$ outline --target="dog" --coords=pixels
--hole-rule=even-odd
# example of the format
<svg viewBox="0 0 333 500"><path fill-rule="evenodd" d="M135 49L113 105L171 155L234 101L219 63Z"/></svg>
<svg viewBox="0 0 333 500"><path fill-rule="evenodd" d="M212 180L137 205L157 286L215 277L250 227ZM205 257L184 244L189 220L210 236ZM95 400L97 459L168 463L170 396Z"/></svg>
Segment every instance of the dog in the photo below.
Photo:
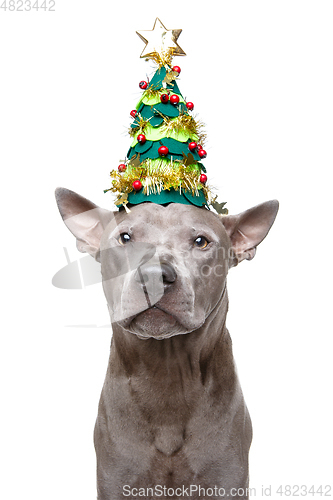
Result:
<svg viewBox="0 0 333 500"><path fill-rule="evenodd" d="M160 205L148 202L115 212L103 209L75 193L63 188L57 188L56 198L60 213L66 225L76 238L78 251L90 253L101 264L102 282L110 313L113 331L109 363L100 401L94 435L97 463L97 480L98 500L119 500L125 498L171 498L216 499L229 496L239 500L248 498L248 454L252 438L251 422L236 373L231 341L226 325L228 302L226 283L228 269L254 257L257 245L265 238L277 215L278 202L274 200L263 203L238 215L219 215L205 208L174 203Z"/></svg>

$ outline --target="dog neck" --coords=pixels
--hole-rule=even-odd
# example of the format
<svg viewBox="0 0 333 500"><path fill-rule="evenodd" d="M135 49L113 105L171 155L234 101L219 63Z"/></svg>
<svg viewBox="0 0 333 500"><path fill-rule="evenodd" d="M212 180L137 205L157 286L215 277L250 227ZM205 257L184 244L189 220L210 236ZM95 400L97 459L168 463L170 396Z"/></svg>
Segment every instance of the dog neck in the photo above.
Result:
<svg viewBox="0 0 333 500"><path fill-rule="evenodd" d="M157 450L169 457L183 446L198 406L209 412L213 408L219 408L219 412L229 412L228 408L232 407L231 401L238 392L238 385L232 352L231 340L225 325L228 303L227 293L225 289L222 296L201 327L190 333L177 335L161 340L150 338L144 341L119 325L114 324L109 366L104 387L104 402L101 407L106 409L110 403L108 400L111 389L114 393L114 401L120 399L133 409L127 417L129 428L137 429L137 421L139 414L143 434L149 432Z"/></svg>

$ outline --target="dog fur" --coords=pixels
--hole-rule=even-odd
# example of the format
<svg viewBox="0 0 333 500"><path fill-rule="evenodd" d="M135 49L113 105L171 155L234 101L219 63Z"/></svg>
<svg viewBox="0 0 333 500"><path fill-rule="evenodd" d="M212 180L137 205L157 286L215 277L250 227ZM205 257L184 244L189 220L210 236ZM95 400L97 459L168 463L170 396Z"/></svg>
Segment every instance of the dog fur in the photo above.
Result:
<svg viewBox="0 0 333 500"><path fill-rule="evenodd" d="M208 488L224 488L228 494L232 488L243 488L245 493L232 498L247 499L248 475L248 454L252 437L251 423L237 376L229 333L226 327L228 304L226 281L228 269L245 259L249 260L254 257L257 245L265 238L276 217L279 203L275 200L264 203L237 215L220 216L204 208L173 203L166 206L146 203L130 207L130 211L109 212L71 191L59 187L56 192L58 207L66 225L75 236L79 250L90 254L101 263L103 286L111 317L113 333L109 363L99 405L94 437L97 460L97 478L98 500L119 500L124 498L124 486L142 494L141 498L152 498L146 491L159 485L184 491L192 485ZM199 498L222 498L216 494ZM158 498L180 498L175 495Z"/></svg>

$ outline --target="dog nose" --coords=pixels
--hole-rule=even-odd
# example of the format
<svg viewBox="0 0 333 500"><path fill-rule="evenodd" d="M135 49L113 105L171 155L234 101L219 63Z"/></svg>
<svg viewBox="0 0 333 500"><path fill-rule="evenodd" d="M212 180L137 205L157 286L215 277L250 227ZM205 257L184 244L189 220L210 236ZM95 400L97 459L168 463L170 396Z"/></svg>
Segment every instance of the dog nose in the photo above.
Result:
<svg viewBox="0 0 333 500"><path fill-rule="evenodd" d="M177 275L175 270L170 264L166 263L162 263L161 265L161 269L162 273L163 283L169 284L173 283L176 279Z"/></svg>
<svg viewBox="0 0 333 500"><path fill-rule="evenodd" d="M167 263L162 263L160 264L149 264L145 266L141 266L137 271L135 276L135 280L143 285L145 285L150 282L157 282L155 281L163 282L163 285L169 285L176 281L177 275L175 269L171 265Z"/></svg>

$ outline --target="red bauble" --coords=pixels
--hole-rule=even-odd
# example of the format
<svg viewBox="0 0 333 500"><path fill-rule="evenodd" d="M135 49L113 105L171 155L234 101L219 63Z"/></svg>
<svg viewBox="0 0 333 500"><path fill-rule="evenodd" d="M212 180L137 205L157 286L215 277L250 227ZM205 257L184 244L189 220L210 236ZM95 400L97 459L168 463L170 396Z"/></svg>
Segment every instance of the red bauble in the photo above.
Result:
<svg viewBox="0 0 333 500"><path fill-rule="evenodd" d="M140 180L135 180L137 181L134 181L132 185L135 191L139 191L142 187L142 184Z"/></svg>
<svg viewBox="0 0 333 500"><path fill-rule="evenodd" d="M196 142L193 142L189 143L188 147L191 152L195 151L197 148L197 144Z"/></svg>
<svg viewBox="0 0 333 500"><path fill-rule="evenodd" d="M207 153L204 149L200 149L198 152L198 154L201 159L206 158L207 154Z"/></svg>
<svg viewBox="0 0 333 500"><path fill-rule="evenodd" d="M186 105L187 109L191 111L193 110L194 106L195 105L191 102L187 102Z"/></svg>
<svg viewBox="0 0 333 500"><path fill-rule="evenodd" d="M120 172L124 172L126 169L127 168L125 164L120 164L118 167L118 171Z"/></svg>
<svg viewBox="0 0 333 500"><path fill-rule="evenodd" d="M144 89L143 90L147 88L148 87L148 83L145 81L141 81L139 84L140 89Z"/></svg>
<svg viewBox="0 0 333 500"><path fill-rule="evenodd" d="M135 118L137 114L137 110L135 109L131 111L130 114L133 118Z"/></svg>
<svg viewBox="0 0 333 500"><path fill-rule="evenodd" d="M162 146L158 148L158 152L160 156L165 156L169 153L169 149L165 146L162 145Z"/></svg>
<svg viewBox="0 0 333 500"><path fill-rule="evenodd" d="M201 174L200 177L200 181L203 185L204 184L207 182L207 175L203 174Z"/></svg>
<svg viewBox="0 0 333 500"><path fill-rule="evenodd" d="M170 101L173 105L175 105L179 103L179 96L177 94L173 94L172 96L171 94Z"/></svg>
<svg viewBox="0 0 333 500"><path fill-rule="evenodd" d="M169 97L168 94L162 94L160 97L161 102L163 103L167 103L169 101Z"/></svg>
<svg viewBox="0 0 333 500"><path fill-rule="evenodd" d="M178 66L174 66L172 69L172 71L177 72L179 74L181 72L181 68Z"/></svg>
<svg viewBox="0 0 333 500"><path fill-rule="evenodd" d="M141 144L143 145L146 141L146 139L145 135L141 134L140 133L137 137L137 141Z"/></svg>

